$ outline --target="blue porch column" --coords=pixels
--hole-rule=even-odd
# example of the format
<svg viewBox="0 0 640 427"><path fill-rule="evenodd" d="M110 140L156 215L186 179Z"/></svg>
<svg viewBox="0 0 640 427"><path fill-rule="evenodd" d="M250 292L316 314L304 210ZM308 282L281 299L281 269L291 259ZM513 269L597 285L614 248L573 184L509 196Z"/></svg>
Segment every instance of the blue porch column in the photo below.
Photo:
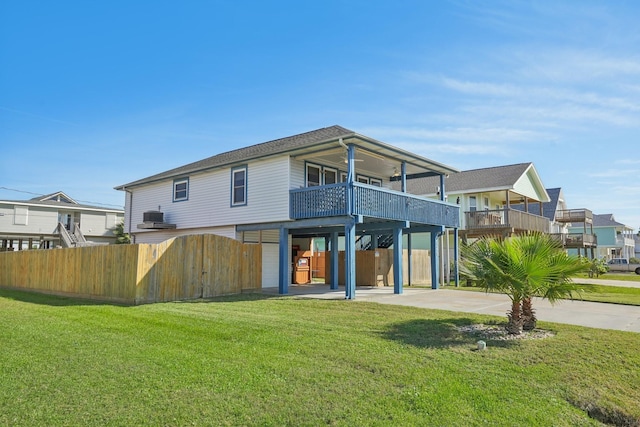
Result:
<svg viewBox="0 0 640 427"><path fill-rule="evenodd" d="M339 287L339 257L338 236L338 232L332 232L330 238L330 267L330 275L331 273L330 282L330 290L337 290Z"/></svg>
<svg viewBox="0 0 640 427"><path fill-rule="evenodd" d="M439 289L439 273L440 255L438 247L438 238L442 231L443 230L437 230L434 226L434 229L430 232L431 256L431 271L432 289Z"/></svg>
<svg viewBox="0 0 640 427"><path fill-rule="evenodd" d="M407 261L408 270L407 272L409 277L407 278L407 282L410 287L412 284L411 278L412 276L412 242L411 233L407 233L407 241L408 245L407 250L408 263Z"/></svg>
<svg viewBox="0 0 640 427"><path fill-rule="evenodd" d="M458 228L454 228L454 276L455 286L459 288L459 253L458 232Z"/></svg>
<svg viewBox="0 0 640 427"><path fill-rule="evenodd" d="M345 226L345 299L355 299L356 270L355 265L356 256L355 251L355 234L356 230L355 221L350 221Z"/></svg>
<svg viewBox="0 0 640 427"><path fill-rule="evenodd" d="M281 227L279 231L279 294L288 294L288 289L290 281L289 269L290 259L289 261L289 254L288 229Z"/></svg>
<svg viewBox="0 0 640 427"><path fill-rule="evenodd" d="M403 294L403 268L402 257L403 249L402 228L398 227L393 229L393 264L394 286L394 294Z"/></svg>

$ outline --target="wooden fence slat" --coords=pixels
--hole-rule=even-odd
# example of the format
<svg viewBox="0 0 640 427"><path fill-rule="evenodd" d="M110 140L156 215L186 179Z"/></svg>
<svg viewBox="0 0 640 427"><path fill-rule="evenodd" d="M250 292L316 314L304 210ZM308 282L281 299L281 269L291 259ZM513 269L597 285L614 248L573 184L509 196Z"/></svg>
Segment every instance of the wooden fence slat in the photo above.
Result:
<svg viewBox="0 0 640 427"><path fill-rule="evenodd" d="M135 304L211 297L261 288L262 255L261 244L244 244L235 240L215 235L193 235L174 238L158 244L117 245L47 250L7 252L0 253L0 287L14 288L40 292Z"/></svg>

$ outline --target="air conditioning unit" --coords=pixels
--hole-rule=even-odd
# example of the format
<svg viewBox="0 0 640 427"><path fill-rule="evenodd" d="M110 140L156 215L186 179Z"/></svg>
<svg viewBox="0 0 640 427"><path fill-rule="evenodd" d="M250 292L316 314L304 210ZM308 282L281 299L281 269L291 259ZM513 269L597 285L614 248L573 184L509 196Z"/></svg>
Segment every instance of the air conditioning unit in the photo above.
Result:
<svg viewBox="0 0 640 427"><path fill-rule="evenodd" d="M143 222L148 223L163 223L164 221L164 216L163 212L157 211L148 211L143 213Z"/></svg>

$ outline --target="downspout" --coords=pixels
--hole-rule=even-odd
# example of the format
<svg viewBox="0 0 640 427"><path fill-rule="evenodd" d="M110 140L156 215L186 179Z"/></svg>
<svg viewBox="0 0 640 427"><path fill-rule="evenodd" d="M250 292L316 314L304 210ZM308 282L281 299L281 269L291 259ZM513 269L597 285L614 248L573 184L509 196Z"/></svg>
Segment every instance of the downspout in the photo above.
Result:
<svg viewBox="0 0 640 427"><path fill-rule="evenodd" d="M132 215L133 197L133 193L127 189L123 188L125 192L126 193L130 195L129 202L129 215L128 234L130 235L132 244L135 244L135 235L131 232L132 220Z"/></svg>

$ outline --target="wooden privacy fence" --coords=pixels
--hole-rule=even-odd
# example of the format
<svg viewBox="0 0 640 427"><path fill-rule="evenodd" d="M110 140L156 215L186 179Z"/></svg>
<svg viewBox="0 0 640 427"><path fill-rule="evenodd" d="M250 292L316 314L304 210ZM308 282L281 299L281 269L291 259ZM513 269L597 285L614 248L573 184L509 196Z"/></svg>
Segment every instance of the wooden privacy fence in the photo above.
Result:
<svg viewBox="0 0 640 427"><path fill-rule="evenodd" d="M393 275L393 249L376 249L365 251L356 251L356 286L393 286L394 282ZM412 265L411 272L411 284L416 285L431 285L431 259L429 250L417 250L413 249L411 256ZM338 277L339 285L344 286L345 282L344 265L344 251L339 251ZM409 273L408 262L409 258L407 250L403 250L403 278L405 283L409 282ZM328 281L330 277L330 256L327 252L325 264L327 273L324 280Z"/></svg>
<svg viewBox="0 0 640 427"><path fill-rule="evenodd" d="M205 298L228 294L235 294L261 288L262 254L261 244L244 244L236 240L209 234L177 237L158 244L115 245L62 249L0 253L0 286L9 288L132 304L136 304Z"/></svg>

